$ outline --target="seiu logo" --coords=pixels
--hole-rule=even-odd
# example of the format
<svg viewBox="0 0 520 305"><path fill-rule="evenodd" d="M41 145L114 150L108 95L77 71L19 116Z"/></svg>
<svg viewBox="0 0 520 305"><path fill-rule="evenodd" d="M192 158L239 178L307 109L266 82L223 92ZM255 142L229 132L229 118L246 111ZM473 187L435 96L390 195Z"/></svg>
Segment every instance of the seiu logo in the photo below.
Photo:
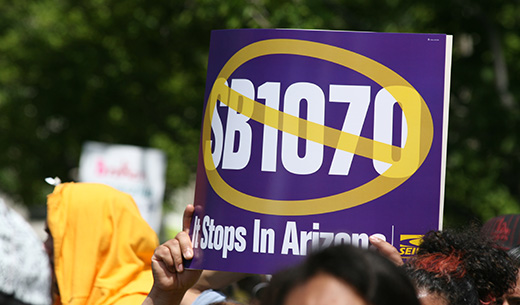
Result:
<svg viewBox="0 0 520 305"><path fill-rule="evenodd" d="M404 234L400 236L400 255L405 259L406 259L416 254L418 250L418 247L422 241L422 236L424 235L408 235Z"/></svg>

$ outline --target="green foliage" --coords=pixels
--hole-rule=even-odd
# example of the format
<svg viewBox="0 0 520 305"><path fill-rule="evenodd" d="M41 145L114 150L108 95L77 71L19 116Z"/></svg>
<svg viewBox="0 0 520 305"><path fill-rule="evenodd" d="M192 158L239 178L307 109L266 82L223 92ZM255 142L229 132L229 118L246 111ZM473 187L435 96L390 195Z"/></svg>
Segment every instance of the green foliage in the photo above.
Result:
<svg viewBox="0 0 520 305"><path fill-rule="evenodd" d="M210 31L214 29L235 28L294 28L402 32L434 32L454 35L454 44L445 211L447 227L475 219L481 221L501 213L519 213L520 187L518 176L520 170L518 88L510 85L519 82L520 22L520 5L504 0L489 2L460 0L420 2L407 0L390 0L373 2L357 0L276 0L222 1L206 0L164 1L67 0L11 1L0 0L0 142L4 151L0 156L0 189L28 205L43 203L51 188L43 183L43 177L57 175L66 180L73 179L73 169L77 167L82 143L87 140L155 147L164 150L168 155L167 192L185 184L195 171L196 165Z"/></svg>

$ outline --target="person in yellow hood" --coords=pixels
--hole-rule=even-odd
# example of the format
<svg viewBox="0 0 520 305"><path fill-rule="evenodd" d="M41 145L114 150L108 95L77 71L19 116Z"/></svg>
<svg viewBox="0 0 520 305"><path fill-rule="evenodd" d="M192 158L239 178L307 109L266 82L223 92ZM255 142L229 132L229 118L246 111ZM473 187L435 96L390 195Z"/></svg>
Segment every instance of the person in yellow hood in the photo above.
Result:
<svg viewBox="0 0 520 305"><path fill-rule="evenodd" d="M131 196L106 185L91 183L64 183L57 186L47 199L47 224L48 238L44 243L54 269L54 304L80 305L141 304L149 292L153 284L151 261L155 248L159 245L157 235L142 217L134 201Z"/></svg>

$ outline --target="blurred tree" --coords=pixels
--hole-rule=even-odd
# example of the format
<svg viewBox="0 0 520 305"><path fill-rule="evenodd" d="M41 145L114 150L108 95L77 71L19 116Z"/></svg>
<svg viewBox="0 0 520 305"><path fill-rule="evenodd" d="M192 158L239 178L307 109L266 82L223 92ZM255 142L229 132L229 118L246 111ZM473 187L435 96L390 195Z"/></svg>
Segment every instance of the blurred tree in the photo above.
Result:
<svg viewBox="0 0 520 305"><path fill-rule="evenodd" d="M520 51L519 21L520 5L503 0L488 2L466 0L422 2L407 0L390 0L373 2L357 0L232 0L224 1L202 0L166 1L65 0L17 1L0 0L0 139L4 152L0 157L0 190L29 205L43 203L51 188L43 183L43 177L57 175L66 180L73 179L71 172L78 164L82 142L87 140L155 147L165 150L168 157L167 192L186 183L195 170L196 165L210 31L225 28L309 28L393 32L434 32L454 34L454 42L445 213L446 226L453 226L473 220L484 220L500 213L519 213L520 187L518 176L520 170L518 88L509 84L518 83L520 64L515 58Z"/></svg>

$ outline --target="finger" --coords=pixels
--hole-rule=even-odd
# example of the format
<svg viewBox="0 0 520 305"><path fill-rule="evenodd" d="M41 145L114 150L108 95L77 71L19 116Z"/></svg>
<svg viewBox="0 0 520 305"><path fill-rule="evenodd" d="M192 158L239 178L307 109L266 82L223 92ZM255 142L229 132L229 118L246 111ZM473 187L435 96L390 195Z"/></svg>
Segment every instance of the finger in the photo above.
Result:
<svg viewBox="0 0 520 305"><path fill-rule="evenodd" d="M183 231L187 233L189 233L191 222L194 212L195 209L193 205L190 204L186 206L183 216Z"/></svg>
<svg viewBox="0 0 520 305"><path fill-rule="evenodd" d="M188 234L189 233L183 232L181 232L177 234L176 239L178 240L182 254L185 259L190 260L193 258L193 251L191 239Z"/></svg>
<svg viewBox="0 0 520 305"><path fill-rule="evenodd" d="M163 244L156 248L153 257L156 260L163 263L167 270L174 272L176 270L174 266L175 263L173 257L171 253L171 250L168 244L173 242L171 239Z"/></svg>
<svg viewBox="0 0 520 305"><path fill-rule="evenodd" d="M179 241L177 239L173 239L164 244L169 248L170 255L173 262L172 265L176 272L180 273L184 271L183 263L183 259Z"/></svg>
<svg viewBox="0 0 520 305"><path fill-rule="evenodd" d="M369 237L371 244L376 247L381 254L386 257L391 261L398 266L403 265L403 261L397 249L389 243L375 235L373 235Z"/></svg>

